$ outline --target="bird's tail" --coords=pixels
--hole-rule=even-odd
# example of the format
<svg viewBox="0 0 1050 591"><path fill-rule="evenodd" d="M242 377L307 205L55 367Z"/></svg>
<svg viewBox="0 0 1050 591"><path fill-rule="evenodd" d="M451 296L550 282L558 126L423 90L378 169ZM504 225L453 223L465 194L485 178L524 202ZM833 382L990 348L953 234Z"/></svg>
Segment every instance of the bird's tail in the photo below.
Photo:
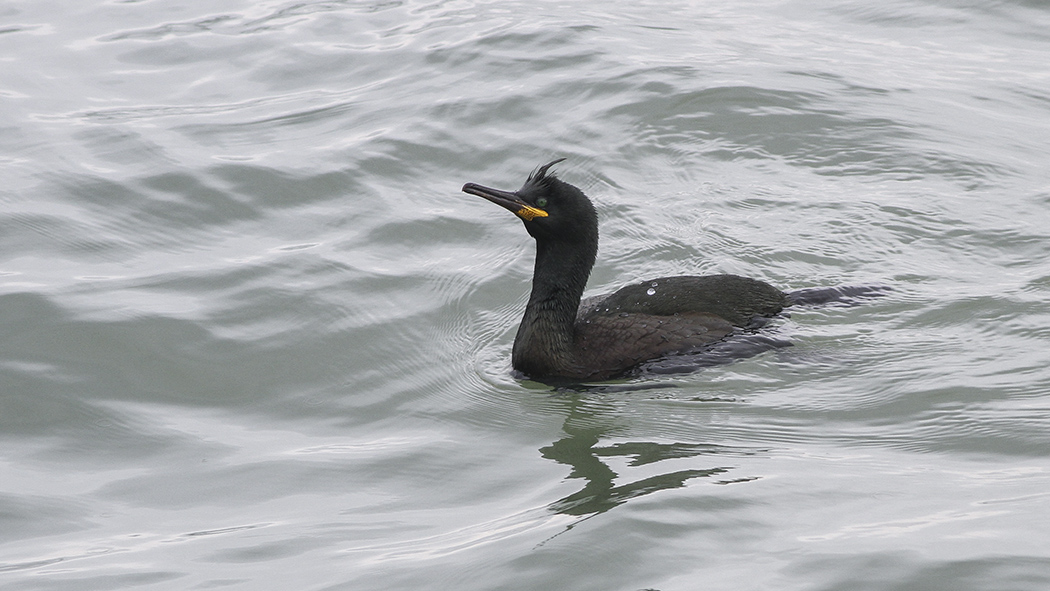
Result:
<svg viewBox="0 0 1050 591"><path fill-rule="evenodd" d="M887 286L871 285L873 286L850 286L805 288L787 293L788 306L816 306L836 303L847 306L858 305L860 300L882 297L893 289Z"/></svg>

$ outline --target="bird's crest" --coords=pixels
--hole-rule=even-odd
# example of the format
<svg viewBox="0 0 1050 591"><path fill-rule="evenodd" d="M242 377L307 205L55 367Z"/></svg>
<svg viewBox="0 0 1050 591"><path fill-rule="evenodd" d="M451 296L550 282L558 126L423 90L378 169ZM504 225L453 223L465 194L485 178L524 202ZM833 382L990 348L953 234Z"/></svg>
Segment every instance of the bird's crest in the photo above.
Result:
<svg viewBox="0 0 1050 591"><path fill-rule="evenodd" d="M552 166L567 159L565 158L559 158L537 168L527 179L526 183L540 182L548 178L555 178L552 172L550 176L547 175L548 171Z"/></svg>

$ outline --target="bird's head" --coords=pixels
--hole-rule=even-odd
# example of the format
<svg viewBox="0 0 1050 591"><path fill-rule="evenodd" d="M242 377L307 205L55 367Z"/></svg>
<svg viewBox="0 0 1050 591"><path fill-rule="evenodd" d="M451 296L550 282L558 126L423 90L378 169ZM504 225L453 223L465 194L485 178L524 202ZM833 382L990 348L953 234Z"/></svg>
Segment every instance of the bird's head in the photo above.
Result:
<svg viewBox="0 0 1050 591"><path fill-rule="evenodd" d="M580 189L557 178L550 170L553 165L562 162L561 158L541 166L532 173L521 188L513 192L490 188L473 183L467 183L461 188L464 192L482 197L515 213L523 222L528 232L538 241L576 242L583 241L595 242L597 238L597 215L591 202Z"/></svg>

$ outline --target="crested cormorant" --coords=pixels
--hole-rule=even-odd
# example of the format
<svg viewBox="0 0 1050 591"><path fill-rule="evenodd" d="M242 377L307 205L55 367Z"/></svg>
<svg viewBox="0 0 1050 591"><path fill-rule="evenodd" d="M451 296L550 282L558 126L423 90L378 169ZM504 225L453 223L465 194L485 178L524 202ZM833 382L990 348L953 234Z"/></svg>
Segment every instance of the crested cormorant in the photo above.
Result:
<svg viewBox="0 0 1050 591"><path fill-rule="evenodd" d="M580 189L556 177L549 169L564 157L537 168L518 191L503 191L468 182L461 190L486 199L515 213L536 242L536 256L531 294L514 341L511 366L532 379L543 381L569 381L602 380L623 376L641 363L677 353L693 352L780 313L783 308L807 299L802 291L789 294L759 280L734 275L682 276L657 278L630 285L608 295L580 301L599 247L597 214L590 200ZM812 300L816 302L831 300L843 292L823 289Z"/></svg>

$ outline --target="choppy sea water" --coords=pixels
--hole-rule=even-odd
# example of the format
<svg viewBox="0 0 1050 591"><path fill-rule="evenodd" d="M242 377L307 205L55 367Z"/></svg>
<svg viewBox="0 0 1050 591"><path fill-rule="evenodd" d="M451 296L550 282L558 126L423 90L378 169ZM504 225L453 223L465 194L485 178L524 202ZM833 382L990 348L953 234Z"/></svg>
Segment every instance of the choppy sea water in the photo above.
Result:
<svg viewBox="0 0 1050 591"><path fill-rule="evenodd" d="M684 2L32 2L14 0L0 9L0 589L531 589L1045 590L1050 584L1050 7L1046 2L726 3ZM891 294L860 306L797 309L768 328L794 346L686 375L647 376L607 389L561 392L512 378L508 356L532 271L532 242L512 215L458 189L466 181L514 189L536 165L558 157L560 176L591 194L599 210L603 238L589 293L663 275L728 272L757 277L786 289L852 284L889 285Z"/></svg>

